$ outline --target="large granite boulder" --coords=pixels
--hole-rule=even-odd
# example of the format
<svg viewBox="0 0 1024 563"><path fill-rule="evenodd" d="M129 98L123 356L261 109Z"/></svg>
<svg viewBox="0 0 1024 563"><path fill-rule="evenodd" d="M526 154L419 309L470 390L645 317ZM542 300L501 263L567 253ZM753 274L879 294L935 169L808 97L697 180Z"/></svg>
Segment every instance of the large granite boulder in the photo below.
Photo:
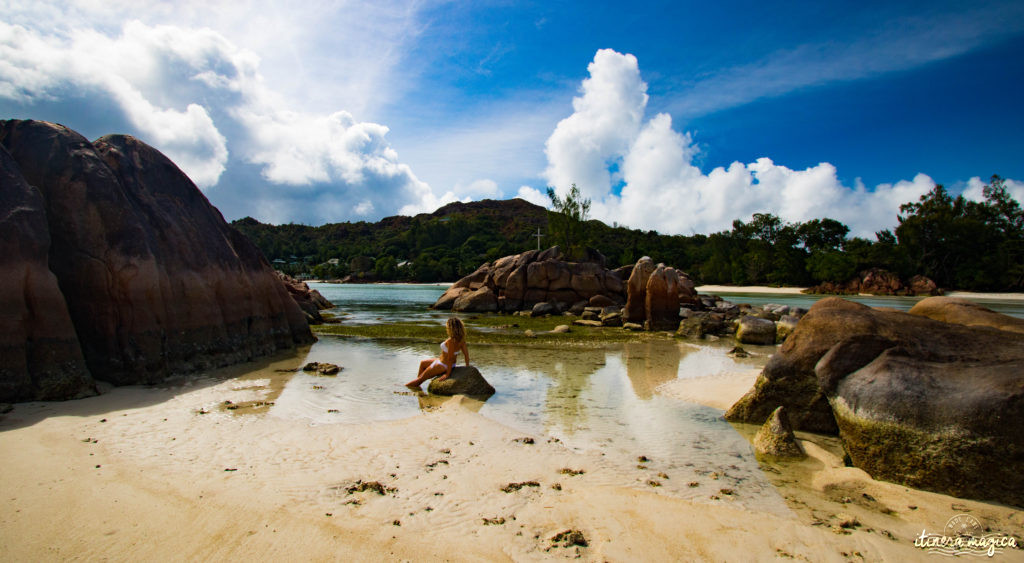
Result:
<svg viewBox="0 0 1024 563"><path fill-rule="evenodd" d="M971 326L986 326L1006 331L1024 333L1024 319L1001 314L983 306L965 299L948 297L930 297L920 301L911 308L909 313L949 323L953 323Z"/></svg>
<svg viewBox="0 0 1024 563"><path fill-rule="evenodd" d="M650 330L676 330L679 325L679 311L680 307L679 294L679 277L675 269L659 263L648 279L644 295L645 311L645 326Z"/></svg>
<svg viewBox="0 0 1024 563"><path fill-rule="evenodd" d="M603 267L604 257L595 251L588 254L588 262L567 262L557 246L543 251L534 250L506 257L481 265L476 271L453 284L435 303L431 308L441 310L452 309L469 312L511 312L531 309L538 303L550 303L559 311L569 310L576 303L600 296L614 303L622 303L624 299L621 279Z"/></svg>
<svg viewBox="0 0 1024 563"><path fill-rule="evenodd" d="M40 192L25 181L8 151L0 145L0 401L11 401L37 399L45 400L76 397L95 393L95 383L89 374L58 280L48 266L50 243L44 200Z"/></svg>
<svg viewBox="0 0 1024 563"><path fill-rule="evenodd" d="M433 394L449 396L459 394L474 397L485 397L495 394L495 389L484 378L475 366L455 366L447 379L441 381L437 378L431 379L427 391Z"/></svg>
<svg viewBox="0 0 1024 563"><path fill-rule="evenodd" d="M493 291L487 285L480 288L464 293L454 301L452 308L455 311L494 312L498 310L498 301Z"/></svg>
<svg viewBox="0 0 1024 563"><path fill-rule="evenodd" d="M821 432L838 432L853 463L874 477L957 496L986 499L1024 506L1024 482L1018 468L1024 466L1024 436L1018 430L1024 426L1024 335L985 326L966 326L890 310L878 310L836 298L827 298L814 305L759 376L754 388L725 414L728 420L758 423L780 404L792 412L797 428Z"/></svg>
<svg viewBox="0 0 1024 563"><path fill-rule="evenodd" d="M777 329L776 324L772 320L751 315L740 317L737 323L737 328L735 336L736 341L744 344L767 345L771 345L776 342L777 334Z"/></svg>
<svg viewBox="0 0 1024 563"><path fill-rule="evenodd" d="M644 256L636 263L632 269L626 285L627 297L624 318L627 322L643 323L647 320L646 309L646 291L649 278L656 268L650 257Z"/></svg>
<svg viewBox="0 0 1024 563"><path fill-rule="evenodd" d="M234 363L314 341L303 314L257 248L229 225L183 172L162 154L130 136L106 136L92 143L63 126L44 122L11 120L0 122L0 140L25 183L35 187L42 199L49 245L40 244L39 233L25 230L27 254L21 266L45 264L56 279L90 376L116 384L155 383L170 375ZM71 397L79 392L49 393L37 385L11 385L0 400ZM46 364L31 359L20 374L3 374L19 381L37 381ZM2 191L19 189L8 164ZM21 345L30 359L37 342L26 337ZM55 331L55 344L67 335L66 330Z"/></svg>

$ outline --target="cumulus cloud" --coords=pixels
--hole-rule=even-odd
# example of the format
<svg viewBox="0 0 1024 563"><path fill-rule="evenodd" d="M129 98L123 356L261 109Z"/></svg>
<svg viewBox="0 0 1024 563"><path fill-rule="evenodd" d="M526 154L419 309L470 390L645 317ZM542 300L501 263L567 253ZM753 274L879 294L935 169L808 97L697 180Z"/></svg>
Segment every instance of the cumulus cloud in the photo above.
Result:
<svg viewBox="0 0 1024 563"><path fill-rule="evenodd" d="M600 198L612 188L613 176L609 169L609 164L621 159L640 129L648 98L646 93L647 85L641 80L637 60L633 55L617 53L609 48L598 51L588 67L589 77L583 80L580 90L581 95L573 99L573 114L559 122L546 144L548 163L545 176L551 184L562 190L575 182L585 197Z"/></svg>
<svg viewBox="0 0 1024 563"><path fill-rule="evenodd" d="M980 177L972 177L968 181L962 194L965 198L979 202L984 201L983 188L990 182L982 180ZM1010 179L1004 179L1004 186L1009 194L1018 202L1024 203L1024 182L1017 181Z"/></svg>
<svg viewBox="0 0 1024 563"><path fill-rule="evenodd" d="M532 187L523 185L519 188L515 197L522 199L534 204L546 207L550 204L550 201L546 194Z"/></svg>
<svg viewBox="0 0 1024 563"><path fill-rule="evenodd" d="M546 180L561 194L565 195L573 182L593 201L592 213L595 218L665 233L691 234L728 230L734 218L747 219L755 212L773 212L788 221L803 221L827 216L849 224L853 235L871 236L875 231L895 226L899 204L914 200L934 187L934 181L923 173L908 181L879 185L870 189L859 183L851 187L841 184L834 166L826 162L803 170L793 170L764 157L747 164L737 162L704 173L693 161L699 150L689 134L675 131L669 114L658 114L644 122L647 94L635 57L601 49L588 68L591 76L583 81L581 95L574 100L574 114L560 122L548 141ZM520 189L519 196L539 201L540 192L526 187Z"/></svg>
<svg viewBox="0 0 1024 563"><path fill-rule="evenodd" d="M155 104L144 90L158 88L154 53L160 53L175 62L194 63L201 53L182 48L193 45L199 52L209 43L210 35L201 33L176 42L166 28L149 29L136 22L129 23L120 37L110 38L90 30L75 31L66 36L48 35L19 26L13 26L0 22L0 57L6 62L0 65L0 96L25 104L37 100L52 101L72 90L81 89L111 98L145 140L161 149L201 186L209 186L216 183L228 159L226 140L214 124L206 108L196 103L179 104L183 109Z"/></svg>
<svg viewBox="0 0 1024 563"><path fill-rule="evenodd" d="M165 25L153 26L132 20L111 34L89 27L70 27L57 31L0 23L0 97L29 108L35 103L66 100L73 91L81 99L102 99L114 106L137 135L169 156L231 216L249 209L265 220L337 221L380 217L403 206L425 207L455 198L447 195L439 198L402 162L387 140L387 126L358 120L346 110L323 114L293 109L294 101L272 89L260 73L260 58L213 30ZM253 165L259 168L262 184L219 182L231 159L235 167ZM463 197L496 193L495 183L483 180L458 188Z"/></svg>

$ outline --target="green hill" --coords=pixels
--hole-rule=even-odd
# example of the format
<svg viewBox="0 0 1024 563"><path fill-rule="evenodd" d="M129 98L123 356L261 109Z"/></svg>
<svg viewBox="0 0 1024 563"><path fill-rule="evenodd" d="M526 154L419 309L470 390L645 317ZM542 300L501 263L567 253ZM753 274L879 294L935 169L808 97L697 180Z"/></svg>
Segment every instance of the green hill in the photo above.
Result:
<svg viewBox="0 0 1024 563"><path fill-rule="evenodd" d="M822 282L845 282L863 270L874 267L890 270L904 279L922 273L947 289L1024 290L1024 216L1018 203L1009 196L996 176L982 204L952 197L940 185L914 203L901 205L899 225L876 234L876 240L847 237L849 227L827 218L788 224L772 214L755 214L749 222L734 220L732 230L706 235L663 235L590 220L586 224L586 242L607 257L609 268L631 263L644 255L684 270L699 283L728 284L811 285ZM292 275L307 274L322 280L350 276L364 280L432 282L456 280L474 271L482 263L537 247L536 232L541 230L543 247L557 244L548 233L548 210L520 199L451 203L429 214L387 217L378 222L333 223L315 227L295 224L267 225L247 217L232 224L251 239L276 268Z"/></svg>

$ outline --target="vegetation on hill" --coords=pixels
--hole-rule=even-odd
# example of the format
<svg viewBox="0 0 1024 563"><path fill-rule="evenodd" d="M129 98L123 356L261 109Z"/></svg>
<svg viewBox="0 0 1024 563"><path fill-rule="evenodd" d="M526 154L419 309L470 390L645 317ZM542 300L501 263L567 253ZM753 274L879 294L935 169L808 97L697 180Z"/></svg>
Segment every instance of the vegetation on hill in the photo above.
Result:
<svg viewBox="0 0 1024 563"><path fill-rule="evenodd" d="M339 278L350 275L360 279L426 282L453 281L472 272L482 263L537 247L537 229L545 235L542 246L560 243L569 227L573 245L584 244L604 253L610 267L631 263L645 255L683 269L700 283L727 284L809 285L825 281L844 282L858 272L873 266L893 271L905 279L920 273L933 279L940 287L976 290L1024 290L1024 212L996 175L984 191L985 202L972 202L960 196L954 198L940 185L917 201L902 204L896 227L876 233L875 240L848 236L849 227L828 217L800 223L788 223L769 213L754 214L750 221L735 220L731 230L705 235L663 235L585 219L586 211L579 207L576 220L519 199L449 204L428 215L388 217L378 222L336 223L315 227L293 224L270 226L247 217L232 224L256 243L277 268L292 275L305 273L317 278ZM589 202L564 200L555 208L571 210Z"/></svg>

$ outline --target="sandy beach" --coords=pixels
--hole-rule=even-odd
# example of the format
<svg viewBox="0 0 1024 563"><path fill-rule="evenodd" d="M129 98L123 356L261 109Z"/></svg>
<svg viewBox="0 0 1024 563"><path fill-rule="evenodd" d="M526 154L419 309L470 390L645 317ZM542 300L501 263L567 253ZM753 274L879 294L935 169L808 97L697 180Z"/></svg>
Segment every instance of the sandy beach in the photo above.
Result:
<svg viewBox="0 0 1024 563"><path fill-rule="evenodd" d="M473 400L455 397L408 419L355 425L306 423L281 419L265 412L281 387L276 375L294 365L294 358L267 363L243 378L204 378L161 388L121 387L94 398L66 402L18 404L0 420L1 479L8 509L0 516L0 558L7 560L219 560L241 558L288 560L529 560L575 558L594 561L671 560L765 560L783 558L826 561L924 559L929 556L912 542L924 530L940 533L951 516L968 511L992 529L1021 534L1024 515L1016 509L929 493L873 480L858 469L844 467L832 439L802 434L809 459L761 466L787 508L782 513L750 510L726 484L729 468L725 466L693 483L700 497L681 498L649 483L672 479L671 469L660 467L657 458L639 464L627 477L612 468L635 460L610 460L598 449L578 451L541 435L526 436L476 413ZM671 382L658 392L723 408L748 389L756 373L752 372ZM1000 553L1002 560L1024 560L1024 551ZM557 535L570 530L582 533L567 540ZM757 429L737 427L746 436Z"/></svg>
<svg viewBox="0 0 1024 563"><path fill-rule="evenodd" d="M734 293L778 294L800 294L807 288L793 287L746 286L707 285L696 287L697 292L701 294Z"/></svg>

